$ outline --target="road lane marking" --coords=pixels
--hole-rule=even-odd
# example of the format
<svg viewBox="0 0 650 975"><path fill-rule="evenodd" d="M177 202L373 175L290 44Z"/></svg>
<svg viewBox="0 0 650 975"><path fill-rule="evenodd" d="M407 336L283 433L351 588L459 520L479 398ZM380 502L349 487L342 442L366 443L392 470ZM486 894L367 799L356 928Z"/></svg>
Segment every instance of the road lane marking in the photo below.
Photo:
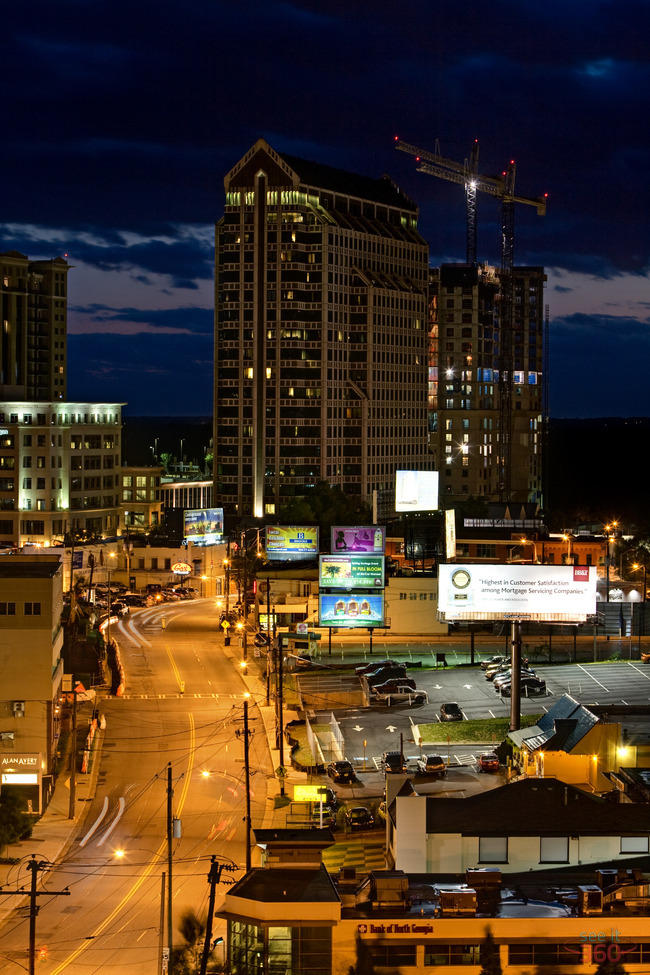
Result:
<svg viewBox="0 0 650 975"><path fill-rule="evenodd" d="M635 665L628 661L628 665L633 669L643 676L645 679L650 680L650 677L639 668Z"/></svg>
<svg viewBox="0 0 650 975"><path fill-rule="evenodd" d="M105 796L103 806L98 817L87 833L82 839L79 844L82 848L86 844L96 831L107 812L109 803L108 796Z"/></svg>
<svg viewBox="0 0 650 975"><path fill-rule="evenodd" d="M595 682L601 687L602 687L605 692L609 693L609 689L604 685L580 664L577 664L578 668L580 669Z"/></svg>
<svg viewBox="0 0 650 975"><path fill-rule="evenodd" d="M118 812L115 818L101 839L97 842L97 846L101 847L104 843L111 835L125 811L126 801L124 797L120 797L118 801Z"/></svg>
<svg viewBox="0 0 650 975"><path fill-rule="evenodd" d="M114 920L134 896L155 868L161 862L168 841L164 838L149 863L143 870L140 876L114 909L86 939L53 971L51 975L59 975L80 956ZM179 818L186 799L194 763L194 755L196 744L196 737L194 719L193 714L188 714L190 725L190 746L187 770L185 774L185 781L177 809L177 814Z"/></svg>
<svg viewBox="0 0 650 975"><path fill-rule="evenodd" d="M172 653L171 648L167 645L166 650L174 675L180 691L182 685L184 689L184 683L181 678L180 673L177 666Z"/></svg>

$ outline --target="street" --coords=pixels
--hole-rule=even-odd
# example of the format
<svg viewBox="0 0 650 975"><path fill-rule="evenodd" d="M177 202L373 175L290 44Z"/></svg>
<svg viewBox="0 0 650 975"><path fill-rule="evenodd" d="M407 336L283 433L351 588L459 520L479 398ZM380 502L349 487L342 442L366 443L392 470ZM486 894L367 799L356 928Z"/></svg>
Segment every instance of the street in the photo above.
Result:
<svg viewBox="0 0 650 975"><path fill-rule="evenodd" d="M56 891L70 886L71 897L40 898L36 946L46 948L46 960L39 963L39 972L90 975L97 972L150 973L156 970L159 946L161 879L167 868L166 834L167 762L172 762L173 816L182 819L182 838L173 840L173 887L174 941L182 941L176 926L182 912L190 908L205 916L208 894L207 877L211 853L228 858L239 870L222 876L226 883L240 876L245 859L243 740L234 733L242 729L244 685L238 668L224 653L222 637L217 634L217 616L211 600L200 600L147 610L121 621L113 630L121 648L127 676L127 695L101 702L107 721L96 795L59 864L40 878L45 887ZM265 807L267 774L271 773L267 743L254 700L250 705L251 819L261 825ZM29 924L23 907L0 930L2 971L24 971ZM23 864L12 868L11 883L25 883L26 873Z"/></svg>

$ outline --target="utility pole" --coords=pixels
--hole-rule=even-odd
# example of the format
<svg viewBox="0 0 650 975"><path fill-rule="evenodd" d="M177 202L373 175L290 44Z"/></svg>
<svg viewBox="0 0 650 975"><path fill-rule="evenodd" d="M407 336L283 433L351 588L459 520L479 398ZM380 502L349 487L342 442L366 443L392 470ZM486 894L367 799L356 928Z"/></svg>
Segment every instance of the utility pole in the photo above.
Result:
<svg viewBox="0 0 650 975"><path fill-rule="evenodd" d="M172 776L172 767L171 762L168 762L167 769L167 857L168 861L167 888L167 937L169 953L171 958L173 940L172 917L172 799L173 795Z"/></svg>
<svg viewBox="0 0 650 975"><path fill-rule="evenodd" d="M244 741L245 786L246 792L246 813L245 817L246 827L246 872L250 871L251 867L251 812L250 789L250 775L249 742L250 734L249 730L248 713L248 695L244 700L244 727L243 731ZM239 737L241 733L239 730L236 733Z"/></svg>
<svg viewBox="0 0 650 975"><path fill-rule="evenodd" d="M31 873L31 878L29 894L29 915L30 919L29 930L29 975L35 975L36 935L36 918L38 911L37 898L41 896L69 896L71 891L67 888L62 891L37 891L37 873L49 869L50 865L47 861L37 861L33 853L31 859L26 866ZM26 892L25 887L17 890L5 891L0 889L0 896L25 896Z"/></svg>
<svg viewBox="0 0 650 975"><path fill-rule="evenodd" d="M162 973L163 955L164 933L165 903L165 882L166 876L163 870L161 877L160 908L159 931L158 973Z"/></svg>
<svg viewBox="0 0 650 975"><path fill-rule="evenodd" d="M216 857L212 854L210 870L208 876L208 882L210 886L209 903L206 923L205 936L199 971L200 975L206 975L208 958L210 953L210 946L212 935L212 924L216 894L216 886L220 881L222 871L224 865L216 862Z"/></svg>
<svg viewBox="0 0 650 975"><path fill-rule="evenodd" d="M281 796L285 796L284 773L284 740L283 717L283 651L280 637L277 642L278 648L278 696L277 694L278 706L279 742L278 741L280 767L282 771L281 775L280 792Z"/></svg>
<svg viewBox="0 0 650 975"><path fill-rule="evenodd" d="M75 676L73 673L72 678L73 710L72 715L71 756L71 768L69 798L69 806L68 819L74 819L75 814L76 796L76 772L77 750L77 702L75 686Z"/></svg>

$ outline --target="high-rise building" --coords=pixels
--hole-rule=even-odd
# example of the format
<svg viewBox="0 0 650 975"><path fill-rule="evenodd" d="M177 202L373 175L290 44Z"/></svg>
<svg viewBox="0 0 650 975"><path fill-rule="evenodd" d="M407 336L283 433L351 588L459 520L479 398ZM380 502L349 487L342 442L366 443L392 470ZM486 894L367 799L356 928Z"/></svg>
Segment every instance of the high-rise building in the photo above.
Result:
<svg viewBox="0 0 650 975"><path fill-rule="evenodd" d="M225 214L216 226L215 295L215 501L230 514L278 514L281 504L320 479L339 486L348 494L370 500L373 491L393 491L395 469L424 469L432 467L427 445L427 317L428 249L417 228L418 208L388 178L372 179L277 152L260 139L225 177Z"/></svg>
<svg viewBox="0 0 650 975"><path fill-rule="evenodd" d="M53 401L66 399L67 273L70 265L62 258L58 257L51 260L33 261L18 251L0 253L0 399Z"/></svg>
<svg viewBox="0 0 650 975"><path fill-rule="evenodd" d="M455 500L474 498L490 501L542 502L545 361L544 268L517 266L513 270L513 323L508 352L512 365L509 407L505 416L499 386L504 337L500 319L500 285L498 269L485 265L449 265L431 270L429 316L429 431L435 467L440 471L440 493L447 506ZM504 498L503 428L507 423L509 488Z"/></svg>
<svg viewBox="0 0 650 975"><path fill-rule="evenodd" d="M121 403L101 403L0 401L0 547L13 547L31 543L47 546L61 543L66 532L92 537L116 535L118 530L120 505L120 469Z"/></svg>

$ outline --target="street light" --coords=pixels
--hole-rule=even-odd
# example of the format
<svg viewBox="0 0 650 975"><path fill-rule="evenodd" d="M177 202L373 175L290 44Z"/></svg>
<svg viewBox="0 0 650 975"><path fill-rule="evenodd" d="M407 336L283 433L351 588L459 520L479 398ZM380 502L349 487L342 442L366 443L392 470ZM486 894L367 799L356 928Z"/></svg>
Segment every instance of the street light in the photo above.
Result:
<svg viewBox="0 0 650 975"><path fill-rule="evenodd" d="M643 587L642 600L641 600L643 608L639 613L638 632L638 644L639 656L641 653L641 642L642 628L645 629L645 613L647 574L647 567L645 563L642 565L638 563L634 563L631 568L635 571L643 570Z"/></svg>
<svg viewBox="0 0 650 975"><path fill-rule="evenodd" d="M562 535L562 539L567 542L567 564L571 564L572 562L571 546L572 538L571 534L566 533Z"/></svg>
<svg viewBox="0 0 650 975"><path fill-rule="evenodd" d="M533 546L533 562L538 563L536 542L534 540L530 540L525 537L521 537L519 542L523 545L529 544Z"/></svg>

